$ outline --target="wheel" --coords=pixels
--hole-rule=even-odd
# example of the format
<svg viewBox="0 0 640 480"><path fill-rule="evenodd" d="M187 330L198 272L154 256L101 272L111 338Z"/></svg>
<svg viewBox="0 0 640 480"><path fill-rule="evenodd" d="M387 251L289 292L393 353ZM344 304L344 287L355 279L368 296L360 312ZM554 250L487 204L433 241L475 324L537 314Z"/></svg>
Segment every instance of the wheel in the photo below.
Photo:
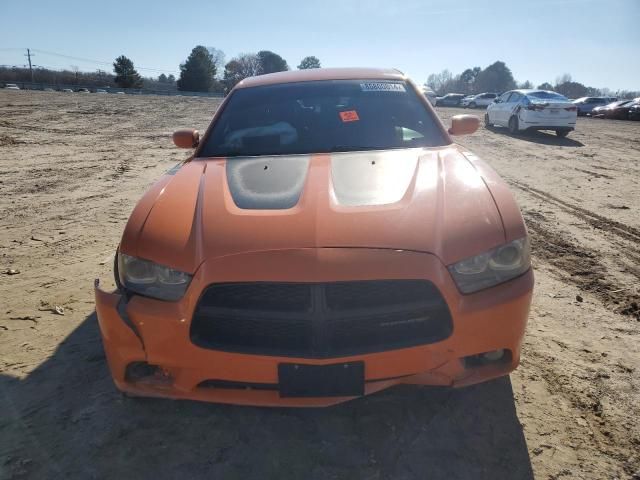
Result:
<svg viewBox="0 0 640 480"><path fill-rule="evenodd" d="M485 128L489 129L493 127L492 123L490 121L488 113L485 113L484 118L484 122Z"/></svg>
<svg viewBox="0 0 640 480"><path fill-rule="evenodd" d="M518 119L516 116L512 116L509 120L508 124L509 132L513 135L515 135L519 133L519 128Z"/></svg>
<svg viewBox="0 0 640 480"><path fill-rule="evenodd" d="M469 108L475 108L473 109L477 108L477 104L475 102L471 102L469 105Z"/></svg>
<svg viewBox="0 0 640 480"><path fill-rule="evenodd" d="M564 138L570 133L570 130L562 129L557 129L556 131L556 135L559 137Z"/></svg>

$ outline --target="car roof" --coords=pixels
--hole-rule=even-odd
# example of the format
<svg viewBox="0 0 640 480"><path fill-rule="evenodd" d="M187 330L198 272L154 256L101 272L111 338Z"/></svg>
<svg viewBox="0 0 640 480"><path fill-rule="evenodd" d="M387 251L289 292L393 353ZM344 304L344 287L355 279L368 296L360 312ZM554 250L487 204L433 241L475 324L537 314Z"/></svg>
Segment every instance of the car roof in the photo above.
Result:
<svg viewBox="0 0 640 480"><path fill-rule="evenodd" d="M365 80L405 80L406 78L404 74L398 70L394 69L364 68L321 68L319 69L311 69L287 71L268 74L246 78L237 84L235 88L245 88L266 85L323 80L355 80L360 79Z"/></svg>
<svg viewBox="0 0 640 480"><path fill-rule="evenodd" d="M511 91L514 92L518 92L525 95L538 92L558 93L553 91L540 89L515 89Z"/></svg>

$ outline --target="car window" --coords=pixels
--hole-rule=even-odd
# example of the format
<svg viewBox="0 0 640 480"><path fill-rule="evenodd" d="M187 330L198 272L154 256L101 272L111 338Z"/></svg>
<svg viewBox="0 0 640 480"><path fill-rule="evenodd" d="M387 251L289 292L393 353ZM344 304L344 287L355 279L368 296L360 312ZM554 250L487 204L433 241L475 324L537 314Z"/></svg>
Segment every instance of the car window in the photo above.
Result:
<svg viewBox="0 0 640 480"><path fill-rule="evenodd" d="M501 103L502 102L506 102L509 97L510 96L512 92L506 92L499 97Z"/></svg>
<svg viewBox="0 0 640 480"><path fill-rule="evenodd" d="M522 96L521 94L517 92L513 92L509 98L507 103L516 103L521 100Z"/></svg>
<svg viewBox="0 0 640 480"><path fill-rule="evenodd" d="M427 109L411 86L401 81L333 80L257 86L235 90L204 143L199 155L204 157L221 156L229 157L267 155L282 155L346 151L441 146L449 143L431 112Z"/></svg>
<svg viewBox="0 0 640 480"><path fill-rule="evenodd" d="M527 94L528 97L536 99L548 100L569 101L566 97L560 94L554 92L544 91L535 91Z"/></svg>

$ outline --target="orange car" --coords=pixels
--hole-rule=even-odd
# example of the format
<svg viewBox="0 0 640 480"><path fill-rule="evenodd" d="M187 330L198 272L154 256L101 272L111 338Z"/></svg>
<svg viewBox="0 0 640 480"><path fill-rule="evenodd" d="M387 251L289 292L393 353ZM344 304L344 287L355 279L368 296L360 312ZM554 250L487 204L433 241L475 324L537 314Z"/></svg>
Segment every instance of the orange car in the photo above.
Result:
<svg viewBox="0 0 640 480"><path fill-rule="evenodd" d="M475 132L479 119L466 115L454 117L447 131L417 87L398 71L371 69L319 69L263 75L241 81L220 106L202 140L196 130L179 130L173 136L176 146L196 148L192 157L163 176L143 197L130 216L117 253L116 270L117 292L107 293L96 284L96 308L108 363L117 388L129 394L268 406L305 406L330 405L400 384L463 386L505 375L517 367L533 289L527 232L519 210L506 185L486 163L453 142L450 136Z"/></svg>

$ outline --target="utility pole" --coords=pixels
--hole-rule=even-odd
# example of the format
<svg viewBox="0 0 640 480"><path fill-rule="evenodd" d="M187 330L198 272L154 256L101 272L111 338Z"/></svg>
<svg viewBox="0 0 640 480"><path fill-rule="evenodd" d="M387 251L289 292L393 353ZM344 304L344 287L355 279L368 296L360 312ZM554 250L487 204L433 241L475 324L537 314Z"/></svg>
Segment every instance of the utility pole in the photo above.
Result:
<svg viewBox="0 0 640 480"><path fill-rule="evenodd" d="M34 83L34 76L32 66L31 57L34 56L35 56L35 54L31 54L29 48L27 48L27 53L25 56L29 57L28 58L30 72L31 78L31 82Z"/></svg>

